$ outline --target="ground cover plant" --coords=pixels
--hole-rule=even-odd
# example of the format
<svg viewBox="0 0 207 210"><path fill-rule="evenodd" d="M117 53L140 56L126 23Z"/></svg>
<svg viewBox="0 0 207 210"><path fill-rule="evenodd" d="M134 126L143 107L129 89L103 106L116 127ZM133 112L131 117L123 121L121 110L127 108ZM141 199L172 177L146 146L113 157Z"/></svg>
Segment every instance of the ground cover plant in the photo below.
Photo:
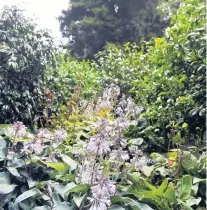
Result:
<svg viewBox="0 0 207 210"><path fill-rule="evenodd" d="M148 41L143 40L138 44L127 43L123 45L108 44L103 51L95 55L96 60L78 60L70 55L61 53L56 50L49 35L34 32L32 26L21 15L19 10L4 8L11 13L2 13L13 29L0 33L0 43L3 47L0 51L0 78L3 82L0 86L1 90L0 107L0 115L0 210L140 210L204 210L206 206L206 138L205 115L206 111L205 102L205 39L205 5L203 1L195 0L184 0L176 13L172 16L171 26L166 29L165 37L155 37ZM24 41L17 45L19 38L15 38L14 42L9 42L3 33L7 33L12 37L18 37L20 32L27 36L32 33L30 46L37 43L38 47L35 52L31 52ZM27 94L16 87L15 80L11 79L14 73L20 76L23 80L17 86L29 91ZM10 62L20 46L25 50L15 62ZM20 28L11 20L13 16L25 23ZM30 81L37 86L38 92L30 88L31 84L26 82L30 76L35 79ZM22 96L11 94L13 90L21 92ZM4 18L0 23L0 27L6 25ZM46 42L40 41L46 36ZM19 107L18 113L13 111ZM23 64L20 59L26 60ZM27 28L28 32L23 33ZM13 49L13 54L9 53ZM29 74L30 69L33 73Z"/></svg>

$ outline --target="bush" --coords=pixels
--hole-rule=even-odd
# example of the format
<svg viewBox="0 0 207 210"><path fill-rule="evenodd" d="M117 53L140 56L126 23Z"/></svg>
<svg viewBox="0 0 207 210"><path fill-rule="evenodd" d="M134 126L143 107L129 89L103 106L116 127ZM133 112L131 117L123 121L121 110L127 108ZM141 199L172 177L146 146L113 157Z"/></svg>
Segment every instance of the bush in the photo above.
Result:
<svg viewBox="0 0 207 210"><path fill-rule="evenodd" d="M52 102L53 110L55 112L59 111L61 105L66 105L71 99L74 93L77 94L77 98L74 102L78 103L82 100L90 100L94 96L99 93L102 88L102 80L98 71L93 67L93 63L89 61L79 61L75 59L70 56L66 58L60 54L58 57L58 66L55 68L48 68L45 74L45 87L49 88L54 94L54 98Z"/></svg>
<svg viewBox="0 0 207 210"><path fill-rule="evenodd" d="M145 122L145 126L139 127L139 122L130 130L129 135L142 136L153 144L163 145L167 146L169 142L170 129L180 130L182 136L186 135L185 139L187 143L201 142L205 131L205 79L204 75L206 70L205 65L206 61L205 54L205 5L203 1L186 0L181 5L176 15L174 15L171 22L172 26L166 29L166 36L161 38L154 38L148 42L142 41L139 46L128 43L123 47L110 46L106 51L101 52L97 55L98 61L97 68L101 73L103 80L107 83L114 82L120 85L123 91L127 93L129 92L135 97L137 104L145 108L145 112L141 116Z"/></svg>
<svg viewBox="0 0 207 210"><path fill-rule="evenodd" d="M141 59L140 66L137 70L137 78L133 83L133 87L132 91L136 94L136 98L139 104L141 102L146 108L146 115L152 125L158 128L166 129L166 126L173 128L184 127L185 123L188 128L187 130L194 134L192 141L196 141L197 138L202 139L205 129L205 79L204 75L206 70L205 65L206 61L205 40L205 5L203 1L186 0L181 6L176 15L172 18L172 26L166 30L166 37L160 38L156 38L148 43L143 43L143 51L138 55ZM189 136L185 139L189 142Z"/></svg>

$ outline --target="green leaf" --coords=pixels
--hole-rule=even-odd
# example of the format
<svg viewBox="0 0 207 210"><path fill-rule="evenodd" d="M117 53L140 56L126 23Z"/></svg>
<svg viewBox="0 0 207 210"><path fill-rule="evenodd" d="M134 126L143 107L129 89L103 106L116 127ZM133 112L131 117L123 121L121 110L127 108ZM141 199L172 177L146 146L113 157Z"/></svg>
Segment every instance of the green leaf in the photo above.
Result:
<svg viewBox="0 0 207 210"><path fill-rule="evenodd" d="M59 155L61 156L62 160L70 166L70 171L72 171L76 169L77 165L77 164L73 159L68 156L64 154Z"/></svg>
<svg viewBox="0 0 207 210"><path fill-rule="evenodd" d="M90 186L86 184L82 184L84 185L79 185L69 190L69 192L76 192L76 193L80 192L85 193L87 192Z"/></svg>
<svg viewBox="0 0 207 210"><path fill-rule="evenodd" d="M6 184L10 184L10 173L6 172L0 172L0 185L2 183Z"/></svg>
<svg viewBox="0 0 207 210"><path fill-rule="evenodd" d="M178 204L181 204L181 208L182 207L186 210L194 210L183 201L178 198L177 201Z"/></svg>
<svg viewBox="0 0 207 210"><path fill-rule="evenodd" d="M155 194L161 196L162 196L164 191L166 188L168 184L168 179L165 179L162 183L160 187L154 191Z"/></svg>
<svg viewBox="0 0 207 210"><path fill-rule="evenodd" d="M11 193L5 194L0 195L0 207L2 207L6 204L8 204L11 200L13 198L17 196L12 192Z"/></svg>
<svg viewBox="0 0 207 210"><path fill-rule="evenodd" d="M134 172L131 174L129 174L129 179L133 184L137 185L139 182L139 181L141 174L138 172Z"/></svg>
<svg viewBox="0 0 207 210"><path fill-rule="evenodd" d="M68 202L61 202L60 198L59 197L56 193L53 193L53 197L52 197L54 204L54 208L57 210L73 210L73 207L70 206Z"/></svg>
<svg viewBox="0 0 207 210"><path fill-rule="evenodd" d="M0 124L0 129L6 129L12 126L14 124Z"/></svg>
<svg viewBox="0 0 207 210"><path fill-rule="evenodd" d="M75 181L75 175L73 174L69 174L65 175L65 176L60 178L60 180L65 181L71 181L71 182Z"/></svg>
<svg viewBox="0 0 207 210"><path fill-rule="evenodd" d="M199 183L195 183L197 184L192 185L192 190L191 195L196 196L199 188Z"/></svg>
<svg viewBox="0 0 207 210"><path fill-rule="evenodd" d="M38 184L38 181L34 181L30 176L27 180L27 181L29 188L29 189L34 187L34 186Z"/></svg>
<svg viewBox="0 0 207 210"><path fill-rule="evenodd" d="M145 175L148 177L150 176L154 168L154 166L144 166L142 169L142 171L144 174Z"/></svg>
<svg viewBox="0 0 207 210"><path fill-rule="evenodd" d="M182 125L182 128L187 128L188 126L188 124L184 122Z"/></svg>
<svg viewBox="0 0 207 210"><path fill-rule="evenodd" d="M25 166L25 162L21 159L19 159L17 160L12 162L7 165L10 167L19 168Z"/></svg>
<svg viewBox="0 0 207 210"><path fill-rule="evenodd" d="M42 206L40 206L32 208L31 210L51 210L51 207L50 207L46 205Z"/></svg>
<svg viewBox="0 0 207 210"><path fill-rule="evenodd" d="M177 189L176 193L178 197L179 199L180 197L180 200L184 201L189 199L191 191L192 185L192 177L190 175L186 175L184 176L178 181L176 189Z"/></svg>
<svg viewBox="0 0 207 210"><path fill-rule="evenodd" d="M32 199L30 200L25 200L19 203L18 202L19 207L23 210L31 210L31 207L34 206L35 201Z"/></svg>
<svg viewBox="0 0 207 210"><path fill-rule="evenodd" d="M10 174L7 172L1 172L0 175L0 194L7 194L13 191L17 185L13 184L11 186L10 182L11 184L10 179Z"/></svg>
<svg viewBox="0 0 207 210"><path fill-rule="evenodd" d="M193 177L193 184L195 184L201 182L206 182L207 180L207 179L202 179L195 177Z"/></svg>
<svg viewBox="0 0 207 210"><path fill-rule="evenodd" d="M191 198L185 201L188 206L193 206L194 205L198 206L201 200L201 197L195 198L193 197L189 197Z"/></svg>
<svg viewBox="0 0 207 210"><path fill-rule="evenodd" d="M16 198L14 204L17 204L22 201L28 198L33 197L37 197L42 195L42 193L36 188L34 188L28 191L26 191L20 195Z"/></svg>
<svg viewBox="0 0 207 210"><path fill-rule="evenodd" d="M57 183L53 184L50 185L54 188L54 190L57 194L62 195L60 196L64 199L66 199L69 193L69 189L70 190L77 186L74 182L70 182L72 183L69 183L65 186L61 184Z"/></svg>
<svg viewBox="0 0 207 210"><path fill-rule="evenodd" d="M109 208L106 210L126 210L122 207L117 205L114 205Z"/></svg>
<svg viewBox="0 0 207 210"><path fill-rule="evenodd" d="M142 138L138 138L134 139L130 139L129 141L129 144L140 146L143 142L145 140Z"/></svg>
<svg viewBox="0 0 207 210"><path fill-rule="evenodd" d="M7 170L13 175L17 177L21 177L21 176L17 170L16 168L12 167L7 167Z"/></svg>
<svg viewBox="0 0 207 210"><path fill-rule="evenodd" d="M167 174L168 176L168 170L163 166L159 167L154 170L159 173L162 177L166 177Z"/></svg>
<svg viewBox="0 0 207 210"><path fill-rule="evenodd" d="M2 136L0 136L0 148L6 148L6 142Z"/></svg>
<svg viewBox="0 0 207 210"><path fill-rule="evenodd" d="M3 161L5 159L6 155L6 142L2 136L0 136L0 161Z"/></svg>
<svg viewBox="0 0 207 210"><path fill-rule="evenodd" d="M130 198L118 195L116 196L112 196L111 198L111 202L114 203L122 202L125 203L134 202L134 200Z"/></svg>
<svg viewBox="0 0 207 210"><path fill-rule="evenodd" d="M164 196L169 202L170 202L174 204L176 204L176 200L175 191L174 193L173 189L169 188L165 191Z"/></svg>
<svg viewBox="0 0 207 210"><path fill-rule="evenodd" d="M13 191L17 185L13 184L12 185L6 184L1 183L0 186L0 195L3 194L7 194Z"/></svg>
<svg viewBox="0 0 207 210"><path fill-rule="evenodd" d="M3 161L6 157L7 152L6 154L6 148L0 148L0 161Z"/></svg>
<svg viewBox="0 0 207 210"><path fill-rule="evenodd" d="M55 209L58 210L72 210L75 209L71 206L70 205L68 202L56 202L54 206Z"/></svg>
<svg viewBox="0 0 207 210"><path fill-rule="evenodd" d="M50 162L40 161L42 162L48 166L58 171L62 174L64 174L68 168L67 165L61 162Z"/></svg>
<svg viewBox="0 0 207 210"><path fill-rule="evenodd" d="M156 187L152 185L144 179L142 178L143 181L146 187L153 191L156 191L158 189Z"/></svg>
<svg viewBox="0 0 207 210"><path fill-rule="evenodd" d="M139 199L141 200L144 199L148 199L152 200L150 199L157 200L159 201L161 199L156 195L152 193L154 192L150 191L141 190L138 189L133 191L132 190L133 195Z"/></svg>
<svg viewBox="0 0 207 210"><path fill-rule="evenodd" d="M81 204L86 195L85 193L83 196L79 196L75 194L73 196L73 199L75 203L77 206L78 207L80 207Z"/></svg>
<svg viewBox="0 0 207 210"><path fill-rule="evenodd" d="M144 203L136 202L131 203L127 204L133 209L131 210L153 210L151 207Z"/></svg>

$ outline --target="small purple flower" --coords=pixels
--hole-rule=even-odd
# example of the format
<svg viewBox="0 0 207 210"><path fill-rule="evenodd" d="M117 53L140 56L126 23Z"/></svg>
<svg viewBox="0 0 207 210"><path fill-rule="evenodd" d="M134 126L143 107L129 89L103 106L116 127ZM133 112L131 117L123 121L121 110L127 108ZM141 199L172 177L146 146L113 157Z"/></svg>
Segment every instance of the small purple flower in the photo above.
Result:
<svg viewBox="0 0 207 210"><path fill-rule="evenodd" d="M34 153L38 155L42 153L43 149L42 140L37 138L38 139L34 139L28 143L25 144L25 148L30 154Z"/></svg>
<svg viewBox="0 0 207 210"><path fill-rule="evenodd" d="M111 151L110 155L110 159L115 160L121 162L128 160L129 158L128 152L121 149L117 149L119 150L115 150Z"/></svg>
<svg viewBox="0 0 207 210"><path fill-rule="evenodd" d="M9 137L12 138L18 137L17 138L23 137L27 135L27 133L25 125L21 122L18 121L14 123L12 127L8 128L7 132Z"/></svg>
<svg viewBox="0 0 207 210"><path fill-rule="evenodd" d="M111 129L109 124L109 120L105 118L101 118L98 122L97 121L94 127L97 131L98 132L106 132L106 133L110 131L110 129Z"/></svg>
<svg viewBox="0 0 207 210"><path fill-rule="evenodd" d="M43 139L51 139L52 138L52 134L51 133L48 129L44 128L45 129L39 129L37 135L38 138Z"/></svg>
<svg viewBox="0 0 207 210"><path fill-rule="evenodd" d="M58 129L60 130L56 130L55 133L55 141L58 143L64 140L65 140L65 139L67 136L67 132L63 129Z"/></svg>
<svg viewBox="0 0 207 210"><path fill-rule="evenodd" d="M88 198L90 202L91 208L90 206L90 210L107 210L107 208L111 205L110 198L112 196L115 194L116 186L115 188L115 183L111 181L108 177L101 175L100 175L97 180L93 185L91 188L92 198Z"/></svg>
<svg viewBox="0 0 207 210"><path fill-rule="evenodd" d="M87 150L90 152L94 153L100 156L102 156L106 154L110 151L109 144L106 140L106 134L102 133L91 137L90 140L90 141L87 146Z"/></svg>
<svg viewBox="0 0 207 210"><path fill-rule="evenodd" d="M134 118L138 116L139 116L143 109L142 107L139 107L136 105L131 97L127 98L127 106L125 110L126 114L127 117Z"/></svg>
<svg viewBox="0 0 207 210"><path fill-rule="evenodd" d="M79 167L77 175L78 181L83 184L91 184L95 182L102 172L102 168L96 163L95 156L93 155L87 154L87 155L84 159L82 164Z"/></svg>
<svg viewBox="0 0 207 210"><path fill-rule="evenodd" d="M127 105L127 103L126 96L123 94L119 103L118 102L118 106L122 108L124 111L126 109Z"/></svg>
<svg viewBox="0 0 207 210"><path fill-rule="evenodd" d="M113 108L113 107L110 102L109 100L103 100L101 97L98 102L96 107L96 111L99 112L102 110L112 110Z"/></svg>
<svg viewBox="0 0 207 210"><path fill-rule="evenodd" d="M133 164L134 164L135 168L138 170L142 170L144 166L147 166L148 162L147 158L144 156L140 157L136 155L133 157L134 158L129 161Z"/></svg>
<svg viewBox="0 0 207 210"><path fill-rule="evenodd" d="M115 182L111 181L107 176L100 175L100 177L98 179L91 188L91 190L92 194L97 196L100 197L107 197L109 198L115 194L116 186L115 187Z"/></svg>
<svg viewBox="0 0 207 210"><path fill-rule="evenodd" d="M116 115L118 115L120 117L124 117L124 112L122 108L121 107L117 107L117 109L115 111Z"/></svg>
<svg viewBox="0 0 207 210"><path fill-rule="evenodd" d="M91 197L93 198L88 198L88 199L90 202L90 206L91 206L89 210L107 210L110 205L111 205L111 203L109 198L104 198L96 196Z"/></svg>

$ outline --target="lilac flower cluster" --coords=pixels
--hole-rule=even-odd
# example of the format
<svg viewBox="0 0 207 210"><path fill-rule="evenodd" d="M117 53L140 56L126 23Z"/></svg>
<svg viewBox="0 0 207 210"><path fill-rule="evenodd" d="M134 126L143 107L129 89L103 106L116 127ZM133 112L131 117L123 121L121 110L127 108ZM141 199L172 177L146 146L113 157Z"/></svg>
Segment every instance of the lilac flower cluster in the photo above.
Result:
<svg viewBox="0 0 207 210"><path fill-rule="evenodd" d="M96 110L97 111L99 112L101 110L113 110L113 107L117 99L120 94L120 88L118 86L111 84L113 85L111 85L103 91L103 93L102 97L100 97L97 103Z"/></svg>
<svg viewBox="0 0 207 210"><path fill-rule="evenodd" d="M109 141L108 142L109 136L109 132L110 128L109 126L109 122L107 119L103 118L99 121L98 121L94 127L96 130L97 132L98 133L90 138L90 142L88 143L87 148L88 152L94 153L95 154L99 156L103 156L109 152L110 152Z"/></svg>
<svg viewBox="0 0 207 210"><path fill-rule="evenodd" d="M26 137L31 138L31 141L28 141L24 143L24 151L25 151L30 154L34 154L39 155L43 152L45 142L49 142L51 143L55 142L56 143L60 143L67 137L67 133L66 131L62 129L58 130L55 131L55 135L51 135L53 134L47 129L39 129L36 135L35 136L31 134L26 131L26 126L21 122L17 122L15 123L5 131L5 134L11 138L13 141L16 138ZM7 157L11 159L13 156L13 151L10 151ZM13 147L15 147L15 142L13 142Z"/></svg>
<svg viewBox="0 0 207 210"><path fill-rule="evenodd" d="M102 156L106 154L110 151L109 144L107 140L106 140L108 135L106 134L108 133L102 132L96 135L91 137L90 140L89 145L88 143L87 149L88 151L96 154L100 156Z"/></svg>
<svg viewBox="0 0 207 210"><path fill-rule="evenodd" d="M111 160L115 160L119 162L121 162L125 161L129 159L129 156L127 151L122 150L122 148L118 148L120 149L112 150L110 154L110 158Z"/></svg>
<svg viewBox="0 0 207 210"><path fill-rule="evenodd" d="M143 152L136 147L134 147L132 151L131 149L131 152L133 156L133 157L130 161L135 167L138 171L142 171L143 167L146 166L147 166L148 162L148 158L145 156L144 156Z"/></svg>
<svg viewBox="0 0 207 210"><path fill-rule="evenodd" d="M60 143L64 140L65 140L67 136L67 133L64 129L60 129L55 131L55 135L54 138L56 143Z"/></svg>
<svg viewBox="0 0 207 210"><path fill-rule="evenodd" d="M94 154L90 153L85 153L87 154L82 153L79 158L80 161L82 159L80 166L79 164L79 169L77 175L77 182L84 184L91 184L93 183L97 180L97 176L100 176L102 173L103 169L97 162L96 157Z"/></svg>
<svg viewBox="0 0 207 210"><path fill-rule="evenodd" d="M110 180L109 177L104 176L102 175L101 174L91 188L92 197L88 198L90 202L90 209L88 210L107 210L107 209L111 204L110 197L114 195L116 190L115 183Z"/></svg>
<svg viewBox="0 0 207 210"><path fill-rule="evenodd" d="M8 128L7 133L7 134L11 139L18 138L26 136L27 132L26 130L26 126L21 122L18 121L14 123L12 127Z"/></svg>
<svg viewBox="0 0 207 210"><path fill-rule="evenodd" d="M111 204L110 197L115 194L115 183L113 182L107 177L102 174L101 161L109 159L119 167L124 162L130 160L131 164L133 164L137 170L140 170L147 164L146 159L140 151L140 150L133 152L133 157L131 160L127 149L127 140L125 136L124 137L124 132L128 127L130 123L130 120L136 118L142 112L142 108L138 107L134 102L131 97L127 98L123 95L120 101L117 99L120 95L120 87L112 85L108 88L104 90L102 98L99 98L98 102L95 108L95 111L108 110L113 111L116 117L113 121L106 118L106 116L97 121L94 127L96 134L91 137L86 147L85 153L86 157L82 164L80 165L79 170L78 176L81 183L91 184L91 197L87 199L90 201L90 210L106 210Z"/></svg>
<svg viewBox="0 0 207 210"><path fill-rule="evenodd" d="M126 117L130 119L134 119L140 115L143 110L143 108L142 107L138 107L134 102L134 100L130 97L126 98L126 97L127 96L123 95L119 103L118 102L118 106L116 110L116 114L117 114L121 117L125 116Z"/></svg>
<svg viewBox="0 0 207 210"><path fill-rule="evenodd" d="M55 131L55 135L53 136L51 132L47 129L40 129L37 134L37 138L35 138L31 141L25 144L25 148L27 152L31 154L34 153L37 155L40 155L43 151L44 147L44 143L46 142L50 142L50 143L54 142L57 143L61 143L67 136L67 132L63 129L57 130Z"/></svg>

